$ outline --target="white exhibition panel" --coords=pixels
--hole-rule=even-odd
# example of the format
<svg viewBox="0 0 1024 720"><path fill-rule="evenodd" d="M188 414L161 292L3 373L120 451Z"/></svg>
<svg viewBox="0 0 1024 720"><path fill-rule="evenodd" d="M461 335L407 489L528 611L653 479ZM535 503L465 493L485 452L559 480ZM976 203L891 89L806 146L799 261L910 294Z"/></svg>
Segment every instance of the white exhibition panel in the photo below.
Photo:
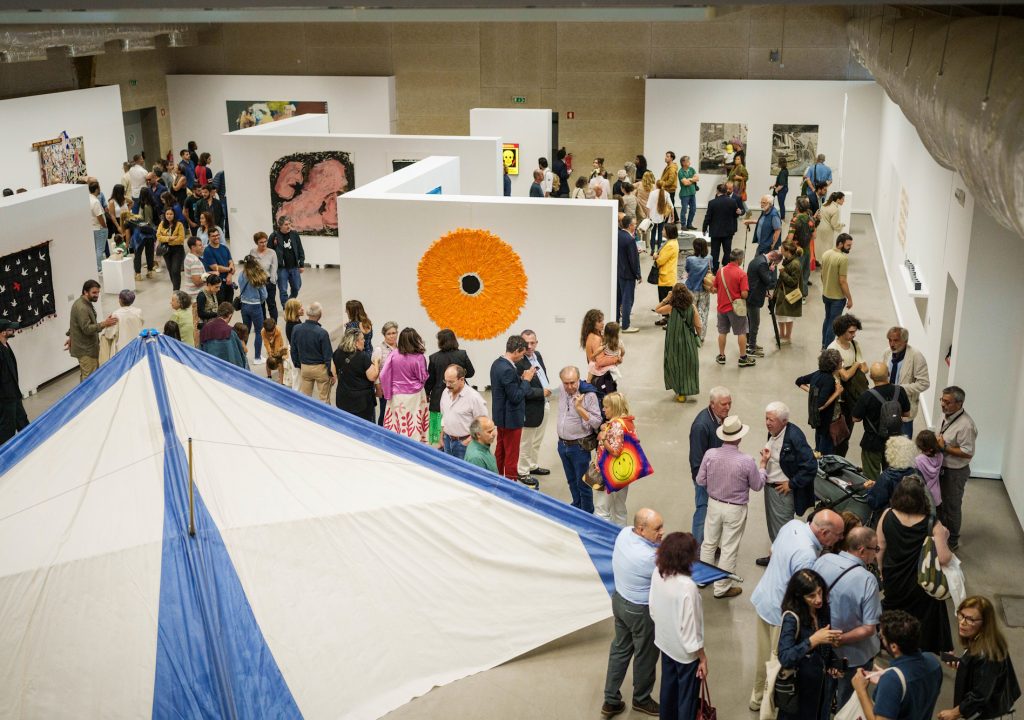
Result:
<svg viewBox="0 0 1024 720"><path fill-rule="evenodd" d="M863 205L851 208L852 212L869 212L867 203L874 194L876 156L864 149L876 147L879 120L878 115L883 91L876 83L859 81L647 79L645 89L644 152L651 170L657 179L664 167L664 152L671 150L680 158L687 154L699 172L701 123L745 123L748 129L746 162L749 174L748 205L756 209L759 196L768 192L775 179L771 172L773 124L819 125L818 152L826 154L826 162L833 170L833 190L848 188ZM702 175L697 201L702 208L714 196L715 186L726 179L724 175ZM787 209L792 208L800 186L800 176L791 171Z"/></svg>
<svg viewBox="0 0 1024 720"><path fill-rule="evenodd" d="M379 448L341 434L164 357L162 363L178 438L210 438L193 442L197 489L221 533L259 627L304 717L377 718L433 687L492 667L551 640L608 617L608 596L577 533L519 506ZM233 467L237 472L202 472L203 468ZM201 414L188 410L200 406L214 409ZM277 429L271 436L263 431L269 424ZM312 454L300 448L320 448Z"/></svg>
<svg viewBox="0 0 1024 720"><path fill-rule="evenodd" d="M519 143L519 174L511 176L512 196L528 197L534 170L539 168L538 159L542 156L552 163L552 111L548 109L519 109L473 108L470 112L470 136L500 137L503 143ZM499 156L498 169L502 172L502 164Z"/></svg>
<svg viewBox="0 0 1024 720"><path fill-rule="evenodd" d="M346 261L341 268L342 300L361 299L378 327L392 319L402 327L415 327L427 344L429 354L436 349L435 335L441 328L427 314L417 291L419 260L435 241L460 228L487 230L509 244L521 261L527 280L527 299L518 318L507 329L486 340L459 339L460 347L466 350L478 372L472 383L484 387L492 360L503 354L507 337L528 328L536 331L552 384L561 366L582 364L583 354L579 347L579 327L586 310L599 307L607 317L614 317L617 257L616 204L610 201L581 202L568 200L377 193L378 185L340 197L339 206L344 212L340 243ZM374 235L380 217L401 217L403 230L388 237L388 282L382 285L379 277L364 270L380 260L382 247L364 240Z"/></svg>
<svg viewBox="0 0 1024 720"><path fill-rule="evenodd" d="M1024 481L1016 471L1024 462L1024 366L1020 334L998 331L998 317L1024 304L1024 292L1018 279L1024 274L1024 258L1019 251L1021 238L996 223L974 199L958 174L942 167L931 157L915 129L895 104L885 97L882 106L872 215L899 322L910 331L910 343L925 354L933 386L922 395L920 429L926 425L936 430L942 419L938 401L943 385L960 385L967 394L965 407L978 425L979 436L971 466L973 476L1002 477L1022 525L1024 521ZM908 257L915 265L928 293L926 298L913 298L900 268ZM902 193L908 210L902 244L898 225ZM947 371L944 358L951 345L953 354ZM946 325L954 328L950 338L942 338ZM947 290L952 304L947 308Z"/></svg>
<svg viewBox="0 0 1024 720"><path fill-rule="evenodd" d="M358 188L348 194L357 197L374 197L383 194L408 194L421 195L430 193L440 187L442 195L458 195L460 191L460 165L458 157L434 157L426 158L375 181L369 185Z"/></svg>
<svg viewBox="0 0 1024 720"><path fill-rule="evenodd" d="M196 141L201 152L212 152L214 169L223 169L222 134L229 131L226 102L231 101L277 101L326 102L330 123L330 133L376 133L383 134L395 132L397 120L394 77L211 75L170 75L166 76L174 156L192 140ZM227 178L229 193L234 189L230 174Z"/></svg>
<svg viewBox="0 0 1024 720"><path fill-rule="evenodd" d="M87 173L97 179L108 197L114 184L121 183L122 164L127 158L120 92L118 85L0 100L0 116L3 120L0 144L3 160L0 164L0 187L36 189L42 187L39 153L31 147L33 143L56 138L66 131L70 137L83 137Z"/></svg>
<svg viewBox="0 0 1024 720"><path fill-rule="evenodd" d="M6 255L49 240L52 275L57 316L45 319L35 326L19 331L10 342L17 357L21 390L25 393L77 366L77 361L62 349L69 324L70 305L81 295L81 287L85 280L95 277L95 249L89 212L88 192L85 186L60 184L0 199L0 227L5 228L0 240L0 255ZM97 305L97 316L104 317L101 307L102 299Z"/></svg>
<svg viewBox="0 0 1024 720"><path fill-rule="evenodd" d="M269 173L272 164L281 157L301 152L341 151L349 153L354 170L355 189L392 173L394 160L419 160L432 156L459 157L461 191L482 195L501 196L500 143L499 138L393 135L350 135L297 132L283 134L277 129L271 133L262 132L260 127L223 135L224 165L228 179L228 199L233 254L239 259L251 250L253 234L258 231L271 232L273 228ZM340 254L338 237L302 235L307 264L316 265L337 265L352 256ZM378 237L405 232L407 223L401 215L389 215L376 218L370 231L360 236L368 251L380 249L374 242ZM347 220L339 203L339 222L343 229Z"/></svg>
<svg viewBox="0 0 1024 720"><path fill-rule="evenodd" d="M0 631L0 717L143 717L152 713L160 584L164 508L163 437L149 370L144 362L134 367L72 420L0 477L0 507L5 508L0 524L0 604L9 620Z"/></svg>

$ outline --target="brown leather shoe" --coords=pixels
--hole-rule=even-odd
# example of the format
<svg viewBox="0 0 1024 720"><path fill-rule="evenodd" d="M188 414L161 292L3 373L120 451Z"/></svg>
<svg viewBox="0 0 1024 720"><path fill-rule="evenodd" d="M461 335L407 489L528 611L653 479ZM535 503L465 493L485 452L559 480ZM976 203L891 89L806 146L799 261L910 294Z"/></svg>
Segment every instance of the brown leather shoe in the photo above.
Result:
<svg viewBox="0 0 1024 720"><path fill-rule="evenodd" d="M725 599L732 598L738 596L742 593L742 588L734 586L721 595L715 595L714 597L717 599Z"/></svg>
<svg viewBox="0 0 1024 720"><path fill-rule="evenodd" d="M625 711L626 705L624 701L620 701L616 704L610 704L606 702L602 705L601 712L603 718L611 718Z"/></svg>
<svg viewBox="0 0 1024 720"><path fill-rule="evenodd" d="M660 715L660 708L659 703L651 698L649 698L642 702L633 701L632 706L633 710L650 716L657 717Z"/></svg>

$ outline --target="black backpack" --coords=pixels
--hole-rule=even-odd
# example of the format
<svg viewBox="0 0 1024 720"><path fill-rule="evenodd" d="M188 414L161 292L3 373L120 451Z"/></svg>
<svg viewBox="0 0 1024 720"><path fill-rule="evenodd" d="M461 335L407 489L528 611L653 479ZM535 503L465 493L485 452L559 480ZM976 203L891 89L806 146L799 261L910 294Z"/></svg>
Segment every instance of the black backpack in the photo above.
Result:
<svg viewBox="0 0 1024 720"><path fill-rule="evenodd" d="M874 429L874 433L884 438L892 437L900 434L902 429L902 413L899 401L899 387L894 385L895 391L892 399L885 399L875 387L868 390L880 403L879 417Z"/></svg>
<svg viewBox="0 0 1024 720"><path fill-rule="evenodd" d="M818 386L811 382L808 389L808 425L813 429L818 429L820 426L820 394Z"/></svg>

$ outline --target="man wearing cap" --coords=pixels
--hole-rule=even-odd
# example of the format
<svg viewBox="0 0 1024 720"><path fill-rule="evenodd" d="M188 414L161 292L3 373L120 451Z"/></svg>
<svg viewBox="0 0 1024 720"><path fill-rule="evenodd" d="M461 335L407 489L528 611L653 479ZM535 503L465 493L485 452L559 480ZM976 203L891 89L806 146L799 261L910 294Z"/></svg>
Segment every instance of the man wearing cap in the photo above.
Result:
<svg viewBox="0 0 1024 720"><path fill-rule="evenodd" d="M19 431L28 425L28 419L22 403L17 363L14 353L8 342L18 328L18 324L0 317L0 445L11 438Z"/></svg>
<svg viewBox="0 0 1024 720"><path fill-rule="evenodd" d="M762 490L766 480L764 450L760 469L752 457L739 452L738 445L750 428L742 423L737 415L727 417L717 429L716 434L723 444L720 448L709 449L704 455L696 480L697 484L708 488L708 509L704 527L704 541L701 547L701 562L714 564L716 551L721 551L717 566L730 574L736 569L738 550L745 527L750 490ZM714 596L719 599L738 596L743 591L730 579L715 581Z"/></svg>

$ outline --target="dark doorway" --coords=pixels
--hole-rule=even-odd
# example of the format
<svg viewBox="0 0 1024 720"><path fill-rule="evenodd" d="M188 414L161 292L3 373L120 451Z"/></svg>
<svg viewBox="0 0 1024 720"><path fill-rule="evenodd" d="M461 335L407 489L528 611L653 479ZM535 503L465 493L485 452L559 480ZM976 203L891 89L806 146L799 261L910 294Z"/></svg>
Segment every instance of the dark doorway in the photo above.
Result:
<svg viewBox="0 0 1024 720"><path fill-rule="evenodd" d="M126 160L130 160L135 154L144 153L147 167L161 159L163 155L160 148L157 115L157 110L154 106L137 110L123 112L126 150Z"/></svg>

